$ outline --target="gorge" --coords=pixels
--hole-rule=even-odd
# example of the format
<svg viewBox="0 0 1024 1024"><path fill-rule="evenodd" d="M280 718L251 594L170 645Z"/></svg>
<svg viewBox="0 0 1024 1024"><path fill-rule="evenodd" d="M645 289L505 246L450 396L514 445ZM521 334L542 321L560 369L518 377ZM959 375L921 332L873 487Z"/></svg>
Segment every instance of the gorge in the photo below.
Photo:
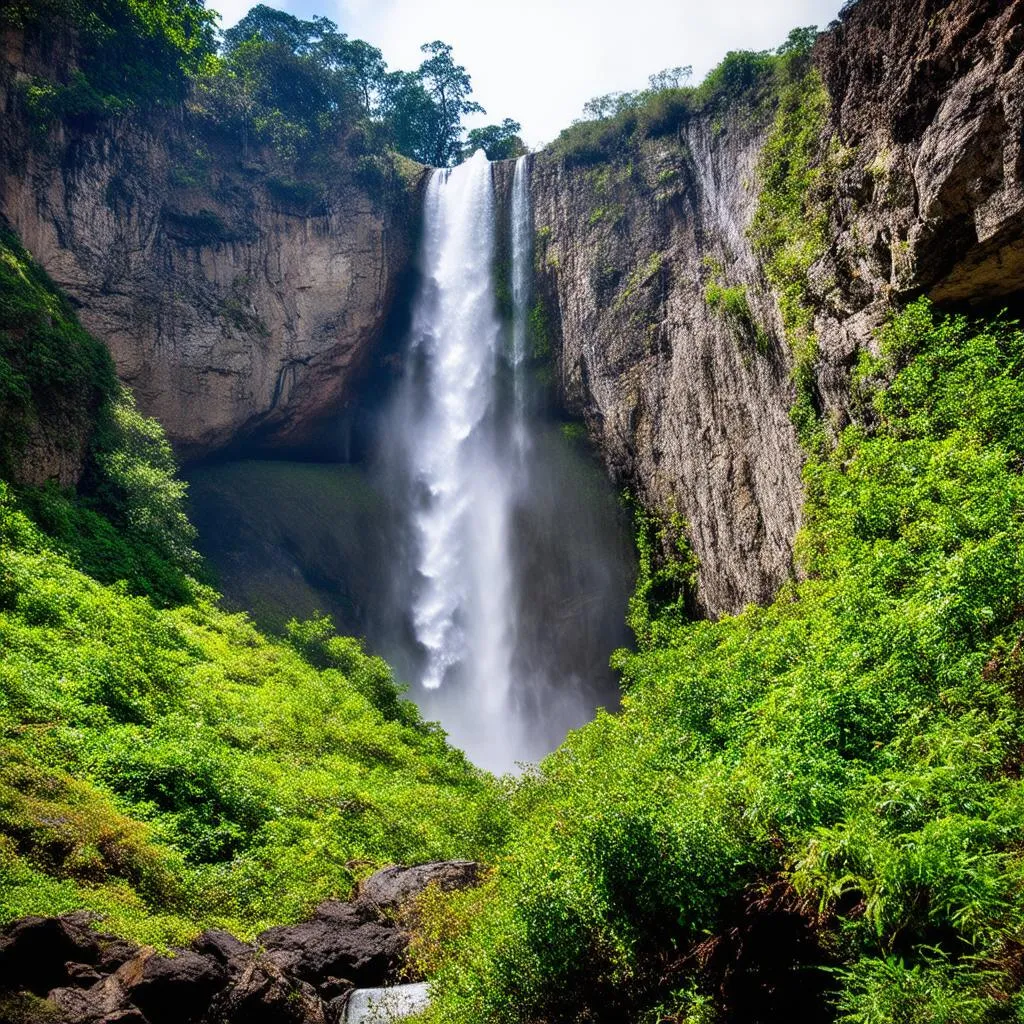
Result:
<svg viewBox="0 0 1024 1024"><path fill-rule="evenodd" d="M250 138L209 97L237 80L173 53L181 94L96 115L69 110L39 124L39 96L74 88L85 62L74 0L56 0L67 32L4 11L0 104L0 1019L158 1022L146 972L195 968L195 984L222 986L187 1012L188 1021L245 1020L257 995L270 1020L337 1021L352 985L429 980L434 1024L655 1021L1003 1024L1022 1013L1021 820L1024 334L1024 5L993 0L857 0L826 31L796 30L776 51L730 53L701 85L645 89L530 155L428 169L381 143L381 124L339 103L332 129L300 159L279 141ZM397 863L472 874L471 887L421 886L405 909L362 899L378 868ZM37 929L80 952L29 985L4 975ZM349 947L357 931L386 945L386 972L316 965L310 949Z"/></svg>

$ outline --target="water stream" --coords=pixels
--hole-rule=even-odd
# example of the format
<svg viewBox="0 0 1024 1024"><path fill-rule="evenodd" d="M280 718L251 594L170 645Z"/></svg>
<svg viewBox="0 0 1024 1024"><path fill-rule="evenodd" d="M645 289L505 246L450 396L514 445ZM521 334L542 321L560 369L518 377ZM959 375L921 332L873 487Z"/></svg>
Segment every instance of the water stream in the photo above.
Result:
<svg viewBox="0 0 1024 1024"><path fill-rule="evenodd" d="M560 619L569 618L576 630L587 633L587 600L603 600L601 576L621 577L621 544L605 544L609 511L606 500L586 509L577 474L565 470L571 444L540 416L528 351L533 229L529 204L528 157L516 162L509 206L511 324L501 322L496 294L495 199L491 164L479 153L456 169L433 171L426 198L421 285L414 307L405 378L381 428L383 465L407 495L407 570L399 589L408 596L413 652L409 674L417 680L416 697L478 764L501 770L544 754L571 728L589 719L596 703L614 703L614 693L601 692L607 672L599 668L600 683L579 673L593 673L593 657L574 667L563 657L595 637L567 637ZM597 642L605 660L621 630L614 628Z"/></svg>

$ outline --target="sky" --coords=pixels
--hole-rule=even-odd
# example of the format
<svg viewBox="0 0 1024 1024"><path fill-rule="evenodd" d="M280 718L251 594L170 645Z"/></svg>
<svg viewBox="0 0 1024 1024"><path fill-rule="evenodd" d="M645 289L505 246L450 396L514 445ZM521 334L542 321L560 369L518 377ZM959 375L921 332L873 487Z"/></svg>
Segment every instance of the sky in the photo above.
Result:
<svg viewBox="0 0 1024 1024"><path fill-rule="evenodd" d="M532 149L550 141L582 113L583 103L598 94L646 87L648 75L670 66L693 65L695 85L730 49L771 49L783 41L791 28L815 24L823 29L837 14L843 0L437 0L265 0L270 5L300 16L324 15L334 20L342 31L380 47L390 69L413 69L421 62L420 45L438 38L453 45L455 58L471 74L475 99L485 107L488 116L471 119L469 127L513 118L523 124L522 137ZM232 26L256 0L207 0L207 5L221 12L223 29Z"/></svg>

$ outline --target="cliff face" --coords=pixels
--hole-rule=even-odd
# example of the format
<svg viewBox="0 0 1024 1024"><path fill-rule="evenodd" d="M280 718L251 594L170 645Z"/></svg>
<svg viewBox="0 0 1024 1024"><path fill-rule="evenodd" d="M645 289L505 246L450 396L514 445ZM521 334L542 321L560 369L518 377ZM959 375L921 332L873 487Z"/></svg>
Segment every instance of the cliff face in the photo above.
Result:
<svg viewBox="0 0 1024 1024"><path fill-rule="evenodd" d="M547 314L564 402L584 418L612 474L654 508L682 513L700 564L699 601L713 615L768 599L793 570L791 551L800 516L802 452L788 412L795 400L792 347L785 337L778 299L749 235L762 184L758 169L773 113L765 108L692 118L670 137L631 143L628 154L590 166L574 166L548 153L535 158L532 175L538 287ZM1003 296L1024 289L1024 157L1022 153L1022 103L1024 99L1024 5L994 0L861 0L817 44L813 57L828 93L830 111L822 128L821 153L843 151L842 167L823 181L827 244L810 268L808 289L818 350L811 387L827 428L834 431L850 419L850 370L895 299L925 292L939 302ZM749 315L736 316L708 298L708 285L743 289Z"/></svg>
<svg viewBox="0 0 1024 1024"><path fill-rule="evenodd" d="M265 153L244 152L180 112L111 120L89 131L56 130L44 139L33 135L23 111L19 82L42 70L48 58L16 33L6 35L0 72L0 107L6 116L0 135L0 208L34 256L75 303L82 325L108 343L122 378L133 387L142 411L159 419L181 455L195 458L254 434L280 447L303 442L345 401L353 374L377 339L413 249L421 169L410 165L408 176L369 177L357 157L341 151L301 174Z"/></svg>

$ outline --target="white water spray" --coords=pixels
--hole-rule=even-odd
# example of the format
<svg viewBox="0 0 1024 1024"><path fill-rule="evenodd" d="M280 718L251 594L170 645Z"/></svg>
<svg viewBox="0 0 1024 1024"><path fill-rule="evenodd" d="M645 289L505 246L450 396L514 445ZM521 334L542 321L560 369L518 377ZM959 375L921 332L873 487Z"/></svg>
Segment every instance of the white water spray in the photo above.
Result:
<svg viewBox="0 0 1024 1024"><path fill-rule="evenodd" d="M455 744L480 766L502 771L547 753L569 730L589 718L609 683L604 666L618 634L628 575L628 542L600 472L540 414L530 375L529 329L532 236L527 157L515 164L508 223L513 317L506 330L499 317L494 279L496 264L495 200L491 166L482 152L454 169L433 171L426 193L420 288L415 303L403 383L383 418L379 444L388 490L404 497L394 561L400 563L405 550L406 574L398 573L392 601L400 616L386 652L414 684L413 694L429 718L439 718ZM612 603L611 627L597 607L604 596Z"/></svg>
<svg viewBox="0 0 1024 1024"><path fill-rule="evenodd" d="M513 493L500 431L496 430L497 396L496 386L501 335L492 283L494 239L494 202L490 165L482 152L453 170L435 171L427 187L423 282L414 317L411 355L423 380L407 404L405 447L414 495L413 529L417 548L412 617L416 638L426 654L421 683L429 691L466 682L472 689L477 721L471 735L459 736L465 746L484 751L507 732L506 705L513 670L510 627L511 579L508 545L508 513Z"/></svg>

